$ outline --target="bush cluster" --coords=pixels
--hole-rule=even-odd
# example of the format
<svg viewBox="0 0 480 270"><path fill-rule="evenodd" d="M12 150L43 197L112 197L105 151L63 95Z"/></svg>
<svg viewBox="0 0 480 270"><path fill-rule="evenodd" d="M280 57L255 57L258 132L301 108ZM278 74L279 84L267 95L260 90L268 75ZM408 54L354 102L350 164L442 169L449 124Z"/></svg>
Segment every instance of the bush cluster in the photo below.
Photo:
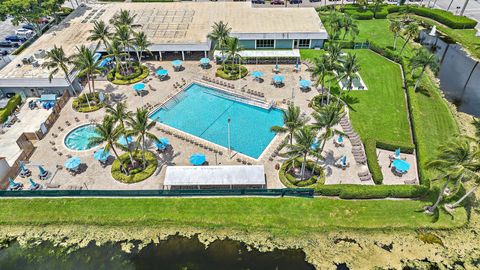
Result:
<svg viewBox="0 0 480 270"><path fill-rule="evenodd" d="M151 176L155 171L158 165L157 157L152 152L146 151L145 154L145 158L148 166L144 169L139 168L130 171L128 175L123 173L120 168L120 162L116 159L113 164L111 169L112 177L116 180L125 183L136 183L144 180ZM133 155L134 160L138 161L142 160L142 151L135 151ZM129 154L125 153L118 157L124 162L130 162Z"/></svg>
<svg viewBox="0 0 480 270"><path fill-rule="evenodd" d="M418 185L365 185L343 184L337 185L320 185L315 188L315 193L325 196L338 196L343 199L363 199L386 198L416 198L424 196L428 192L428 188L424 186Z"/></svg>
<svg viewBox="0 0 480 270"><path fill-rule="evenodd" d="M477 21L464 16L458 16L444 10L428 8L423 7L409 6L407 10L417 15L425 17L432 19L449 27L455 29L473 29L477 25Z"/></svg>
<svg viewBox="0 0 480 270"><path fill-rule="evenodd" d="M233 64L226 64L219 67L216 72L216 76L227 80L235 80L239 79L238 73L238 69L239 65L237 64L233 65ZM241 74L241 78L245 77L248 73L248 69L244 66L241 66L240 69Z"/></svg>
<svg viewBox="0 0 480 270"><path fill-rule="evenodd" d="M95 93L89 93L83 94L73 100L72 105L73 109L77 111L77 112L86 113L96 111L104 107L105 106L105 102L100 103L99 97L99 93L97 92L93 92ZM86 95L88 95L88 99L90 103L90 106L88 106L87 97ZM105 96L105 100L109 97Z"/></svg>
<svg viewBox="0 0 480 270"><path fill-rule="evenodd" d="M17 106L21 104L21 97L18 93L11 98L9 100L6 106L2 109L0 109L0 123L4 123L16 108Z"/></svg>
<svg viewBox="0 0 480 270"><path fill-rule="evenodd" d="M313 176L309 178L302 181L298 180L288 172L292 167L293 161L294 159L291 159L284 162L281 167L279 171L279 177L281 181L285 186L293 188L298 187L307 187L313 185L317 183L322 185L324 181L324 176L323 169L318 164L315 168L315 171L319 172L319 176ZM306 166L307 169L312 170L315 165L315 161L308 160ZM296 164L300 166L303 161L301 157L294 160Z"/></svg>
<svg viewBox="0 0 480 270"><path fill-rule="evenodd" d="M381 170L381 168L378 162L376 151L376 143L375 139L369 138L367 138L364 143L365 148L365 152L367 159L367 164L372 177L373 181L378 185L383 183L383 174Z"/></svg>
<svg viewBox="0 0 480 270"><path fill-rule="evenodd" d="M141 81L146 78L149 74L149 71L148 67L144 66L138 67L140 66L134 65L133 68L134 68L134 72L132 74L125 76L122 75L114 69L113 69L109 72L107 76L107 80L108 80L114 84L119 85L125 85L137 83Z"/></svg>

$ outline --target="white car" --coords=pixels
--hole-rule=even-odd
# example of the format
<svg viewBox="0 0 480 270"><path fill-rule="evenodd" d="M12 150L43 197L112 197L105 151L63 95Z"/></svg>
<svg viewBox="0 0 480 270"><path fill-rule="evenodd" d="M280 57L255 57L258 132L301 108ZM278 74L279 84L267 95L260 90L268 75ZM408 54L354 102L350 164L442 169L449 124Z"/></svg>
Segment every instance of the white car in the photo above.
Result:
<svg viewBox="0 0 480 270"><path fill-rule="evenodd" d="M29 38L29 37L33 36L33 31L28 29L20 28L15 31L15 33L17 36Z"/></svg>

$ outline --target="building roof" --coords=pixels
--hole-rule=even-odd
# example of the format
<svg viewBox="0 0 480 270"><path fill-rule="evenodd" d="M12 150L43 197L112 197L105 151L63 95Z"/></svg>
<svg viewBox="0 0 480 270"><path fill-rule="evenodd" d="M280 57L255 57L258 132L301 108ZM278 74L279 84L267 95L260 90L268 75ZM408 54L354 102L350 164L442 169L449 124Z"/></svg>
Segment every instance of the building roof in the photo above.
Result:
<svg viewBox="0 0 480 270"><path fill-rule="evenodd" d="M265 174L263 165L246 165L248 166L240 165L231 165L227 166L167 166L164 184L166 186L181 186L214 185L265 185Z"/></svg>
<svg viewBox="0 0 480 270"><path fill-rule="evenodd" d="M55 46L62 46L67 56L76 52L76 46L85 45L93 48L94 43L86 40L95 20L102 20L108 22L120 9L129 10L135 15L134 28L137 31L144 31L153 44L151 49L158 49L162 50L179 48L192 49L210 49L210 44L207 36L214 22L223 21L228 22L232 35L244 39L248 38L263 39L280 38L284 39L303 38L326 39L328 36L314 8L252 8L250 2L184 2L162 3L123 3L92 4L87 7L79 7L59 25L53 27L32 44L0 71L0 78L35 78L48 79L49 71L40 67L34 67L30 64L22 65L22 59L30 57L40 50L48 50ZM54 78L62 78L65 76L59 72ZM40 59L39 64L44 60Z"/></svg>

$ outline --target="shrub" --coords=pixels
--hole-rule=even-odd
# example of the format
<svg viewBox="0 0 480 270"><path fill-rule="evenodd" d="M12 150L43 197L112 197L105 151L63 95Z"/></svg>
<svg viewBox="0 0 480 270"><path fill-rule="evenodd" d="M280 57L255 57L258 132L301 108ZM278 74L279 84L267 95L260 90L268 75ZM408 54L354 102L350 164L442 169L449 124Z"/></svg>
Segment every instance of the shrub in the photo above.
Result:
<svg viewBox="0 0 480 270"><path fill-rule="evenodd" d="M370 42L369 45L370 45L370 49L375 52L393 61L402 65L403 65L403 59L401 55L400 56L398 52L380 46L373 42Z"/></svg>
<svg viewBox="0 0 480 270"><path fill-rule="evenodd" d="M334 40L333 42L331 41L327 41L325 42L324 47L327 48L330 43L333 43L338 44L344 49L353 49L355 44L356 43L352 41L342 40Z"/></svg>
<svg viewBox="0 0 480 270"><path fill-rule="evenodd" d="M9 100L6 106L2 109L0 109L0 123L4 123L16 108L17 106L21 104L21 97L18 93L11 98Z"/></svg>
<svg viewBox="0 0 480 270"><path fill-rule="evenodd" d="M100 103L99 97L99 93L97 92L93 92L95 93L89 93L83 94L73 100L72 104L72 108L78 112L85 113L96 111L104 107L105 106L105 102ZM87 97L88 94L88 99L90 103L90 106L88 106ZM109 98L105 95L105 99Z"/></svg>
<svg viewBox="0 0 480 270"><path fill-rule="evenodd" d="M315 170L321 174L318 176L313 176L305 180L301 181L298 180L287 171L292 168L291 167L293 159L289 159L283 163L279 171L279 177L282 183L286 186L291 188L300 187L306 187L311 186L317 183L322 185L324 181L324 175L323 170L320 165L315 166ZM306 166L307 169L312 170L316 163L308 159ZM296 164L302 164L303 159L299 158L295 159Z"/></svg>
<svg viewBox="0 0 480 270"><path fill-rule="evenodd" d="M354 9L346 8L343 12L349 15L353 18L359 20L368 20L373 19L374 16L372 11L368 9L365 9L365 10L361 8Z"/></svg>
<svg viewBox="0 0 480 270"><path fill-rule="evenodd" d="M367 159L367 163L369 170L371 173L373 181L378 185L383 183L383 174L381 170L381 168L378 162L376 150L376 143L375 139L369 138L367 138L364 143L365 148L365 152Z"/></svg>
<svg viewBox="0 0 480 270"><path fill-rule="evenodd" d="M409 6L408 10L413 13L417 15L425 17L430 18L447 26L454 29L473 29L477 25L477 21L464 16L458 16L444 10L428 8L421 7Z"/></svg>
<svg viewBox="0 0 480 270"><path fill-rule="evenodd" d="M344 199L362 199L385 198L391 197L392 198L416 198L424 196L428 191L427 187L416 185L380 185L376 186L368 185L350 185L322 185L315 188L315 193L325 196L338 196Z"/></svg>
<svg viewBox="0 0 480 270"><path fill-rule="evenodd" d="M386 9L389 14L392 13L394 13L398 12L402 10L402 7L397 5L388 5L387 4Z"/></svg>
<svg viewBox="0 0 480 270"><path fill-rule="evenodd" d="M136 183L144 180L151 176L155 171L158 165L157 157L152 152L146 151L145 154L145 158L148 165L144 170L140 168L131 170L129 175L124 174L120 169L120 162L116 159L113 164L111 169L112 177L116 180L123 183ZM134 160L141 161L142 157L142 151L135 151L133 155ZM130 162L129 154L125 153L119 157L123 162Z"/></svg>
<svg viewBox="0 0 480 270"><path fill-rule="evenodd" d="M415 149L415 146L412 144L407 144L400 142L396 142L392 141L388 142L384 141L378 141L377 139L376 143L376 147L382 149L392 151L394 151L400 148L402 153L411 154L413 154Z"/></svg>
<svg viewBox="0 0 480 270"><path fill-rule="evenodd" d="M238 64L233 65L231 64L226 64L219 67L216 72L216 76L227 80L235 80L239 79L238 72ZM244 66L240 66L241 78L245 77L248 73L248 69ZM227 69L230 72L226 72Z"/></svg>
<svg viewBox="0 0 480 270"><path fill-rule="evenodd" d="M125 85L137 83L141 81L146 78L149 74L149 70L147 66L142 66L141 68L137 66L133 66L135 72L131 74L126 76L122 76L118 71L117 73L115 69L113 69L109 72L107 76L107 80L108 80L114 84L119 85Z"/></svg>

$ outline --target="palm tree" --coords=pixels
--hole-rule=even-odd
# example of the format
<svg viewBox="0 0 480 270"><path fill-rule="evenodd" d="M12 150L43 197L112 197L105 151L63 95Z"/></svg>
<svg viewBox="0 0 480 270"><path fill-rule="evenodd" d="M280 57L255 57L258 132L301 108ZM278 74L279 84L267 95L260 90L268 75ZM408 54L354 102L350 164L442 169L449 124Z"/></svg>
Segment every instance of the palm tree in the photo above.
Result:
<svg viewBox="0 0 480 270"><path fill-rule="evenodd" d="M334 128L340 121L345 115L345 113L340 106L332 104L320 108L319 112L312 113L312 116L315 121L312 125L315 130L322 130L324 131L320 137L322 141L321 145L317 151L317 158L315 164L315 168L317 165L320 157L323 152L324 148L326 144L327 140L331 139L335 134L344 134L339 130Z"/></svg>
<svg viewBox="0 0 480 270"><path fill-rule="evenodd" d="M132 40L131 35L132 37L132 31L129 25L119 24L115 26L115 38L118 39L118 40L121 45L121 47L122 51L126 53L125 56L128 56L129 54L130 49L132 45ZM129 67L129 61L126 61L127 66L127 70Z"/></svg>
<svg viewBox="0 0 480 270"><path fill-rule="evenodd" d="M131 14L129 10L123 10L123 9L114 15L110 22L117 26L120 25L131 26L133 23L136 16L136 14L132 15Z"/></svg>
<svg viewBox="0 0 480 270"><path fill-rule="evenodd" d="M311 154L315 156L314 150L311 149L311 145L315 142L315 131L309 126L304 126L294 132L293 136L295 139L295 144L291 144L287 145L287 151L280 156L286 156L295 159L299 157L303 157L301 169L301 180L305 180L305 170L307 159L307 155Z"/></svg>
<svg viewBox="0 0 480 270"><path fill-rule="evenodd" d="M101 73L101 69L98 66L100 62L100 59L95 60L94 53L98 48L98 46L92 51L83 44L80 48L76 48L78 52L73 57L73 61L75 65L74 70L80 71L79 75L81 76L85 75L87 78L87 82L90 92L95 91L94 82L94 78L95 74ZM90 80L91 82L91 88L90 85Z"/></svg>
<svg viewBox="0 0 480 270"><path fill-rule="evenodd" d="M147 35L143 32L138 32L140 33L134 33L134 35L133 44L136 51L137 56L139 64L140 67L141 65L141 59L143 55L143 52L151 53L148 48L148 47L152 45L152 44L148 39Z"/></svg>
<svg viewBox="0 0 480 270"><path fill-rule="evenodd" d="M233 64L233 68L235 65L235 59L238 59L238 63L239 67L238 66L239 79L241 76L241 65L240 60L241 62L241 55L238 53L243 50L240 45L239 42L238 38L234 37L230 37L232 38L227 39L226 47L227 53L227 55L224 62L228 61L226 60L231 60Z"/></svg>
<svg viewBox="0 0 480 270"><path fill-rule="evenodd" d="M277 133L289 133L289 138L290 144L294 143L293 142L293 134L304 126L308 120L304 117L301 116L300 107L292 105L290 105L286 111L282 110L284 126L275 126L271 127L271 131Z"/></svg>
<svg viewBox="0 0 480 270"><path fill-rule="evenodd" d="M354 21L349 15L345 15L343 23L344 34L342 39L346 39L345 38L348 33L354 38L359 34L359 30L358 26Z"/></svg>
<svg viewBox="0 0 480 270"><path fill-rule="evenodd" d="M115 60L115 70L120 73L120 69L123 69L123 65L121 61L121 58L128 55L127 53L122 52L122 46L120 42L117 38L113 38L111 41L110 46L107 48L108 56L113 57ZM123 73L125 74L125 70Z"/></svg>
<svg viewBox="0 0 480 270"><path fill-rule="evenodd" d="M123 128L120 126L115 126L115 120L111 117L105 117L101 123L95 124L95 135L89 138L89 145L98 145L103 143L107 143L104 147L105 151L112 150L116 158L120 163L120 167L122 171L125 171L123 162L120 158L114 146L118 146L117 140L123 133Z"/></svg>
<svg viewBox="0 0 480 270"><path fill-rule="evenodd" d="M433 213L440 203L447 187L451 180L455 180L459 181L462 179L476 179L478 176L475 171L478 171L478 161L479 153L477 148L472 146L470 138L462 137L458 137L439 147L439 152L436 158L426 163L427 168L435 169L439 171L445 179L445 183L441 189L436 201L433 205L426 208L427 213Z"/></svg>
<svg viewBox="0 0 480 270"><path fill-rule="evenodd" d="M125 102L118 102L120 103L116 103L115 107L110 105L106 106L106 111L111 117L115 122L119 123L120 127L122 127L122 129L125 129L125 119L129 118L131 116L131 112L127 111L127 107Z"/></svg>
<svg viewBox="0 0 480 270"><path fill-rule="evenodd" d="M321 104L323 105L324 96L325 84L325 78L330 72L329 66L329 62L328 58L324 55L321 56L317 58L314 58L313 62L313 66L310 70L312 77L315 78L315 85L317 88L320 84L321 86L321 93L322 91Z"/></svg>
<svg viewBox="0 0 480 270"><path fill-rule="evenodd" d="M358 79L358 77L357 73L360 69L360 67L358 59L356 55L357 54L354 54L348 53L347 56L342 64L342 71L343 75L340 79L340 80L345 78L347 81L347 89L350 91L353 87L353 79Z"/></svg>
<svg viewBox="0 0 480 270"><path fill-rule="evenodd" d="M53 49L47 52L47 60L42 65L43 68L46 68L51 71L49 75L49 81L51 82L55 74L56 74L60 71L64 72L65 79L66 79L75 96L76 92L74 88L71 80L69 76L68 66L73 63L71 57L67 57L62 47L57 47L55 44Z"/></svg>
<svg viewBox="0 0 480 270"><path fill-rule="evenodd" d="M438 71L439 67L439 63L437 57L426 49L425 48L421 48L411 59L410 61L410 65L412 69L412 72L416 69L421 67L421 71L418 77L414 87L415 92L417 88L427 67L428 67L434 72Z"/></svg>
<svg viewBox="0 0 480 270"><path fill-rule="evenodd" d="M339 62L341 59L342 52L342 48L340 44L338 43L330 43L328 47L327 46L327 51L326 53L328 61L328 66L331 72L339 69L341 68Z"/></svg>
<svg viewBox="0 0 480 270"><path fill-rule="evenodd" d="M400 32L402 28L402 25L400 21L396 20L392 20L390 23L389 30L393 33L394 37L394 42L393 49L396 50L396 45L397 37Z"/></svg>
<svg viewBox="0 0 480 270"><path fill-rule="evenodd" d="M212 31L208 36L213 42L214 40L214 49L216 50L220 50L222 54L222 58L223 57L223 53L227 43L227 41L230 37L231 28L227 25L229 24L222 21L219 22L215 22L213 26L212 27Z"/></svg>
<svg viewBox="0 0 480 270"><path fill-rule="evenodd" d="M339 33L343 26L344 20L343 14L336 12L331 12L327 18L326 17L326 22L327 22L330 28L330 30L332 34L333 39L337 39Z"/></svg>
<svg viewBox="0 0 480 270"><path fill-rule="evenodd" d="M142 164L144 170L147 164L145 160L146 138L148 138L153 141L159 141L155 134L149 132L149 130L155 126L156 122L154 121L149 121L148 114L148 110L139 108L138 107L135 114L127 119L127 122L131 129L131 135L137 135L138 137L136 144L137 150L140 144L142 148Z"/></svg>
<svg viewBox="0 0 480 270"><path fill-rule="evenodd" d="M407 38L401 49L400 54L400 56L403 52L406 46L411 39L413 37L417 36L419 32L419 27L417 23L415 22L413 22L409 24L408 25L405 29L405 34L407 37Z"/></svg>
<svg viewBox="0 0 480 270"><path fill-rule="evenodd" d="M374 8L373 7L373 12L374 18L375 18L378 11L380 5L384 3L384 0L373 0Z"/></svg>
<svg viewBox="0 0 480 270"><path fill-rule="evenodd" d="M94 28L89 31L90 35L87 39L87 40L92 41L97 41L99 45L102 42L106 50L108 49L109 45L109 41L112 37L113 35L110 31L109 32L110 28L104 21L95 21L94 24Z"/></svg>

